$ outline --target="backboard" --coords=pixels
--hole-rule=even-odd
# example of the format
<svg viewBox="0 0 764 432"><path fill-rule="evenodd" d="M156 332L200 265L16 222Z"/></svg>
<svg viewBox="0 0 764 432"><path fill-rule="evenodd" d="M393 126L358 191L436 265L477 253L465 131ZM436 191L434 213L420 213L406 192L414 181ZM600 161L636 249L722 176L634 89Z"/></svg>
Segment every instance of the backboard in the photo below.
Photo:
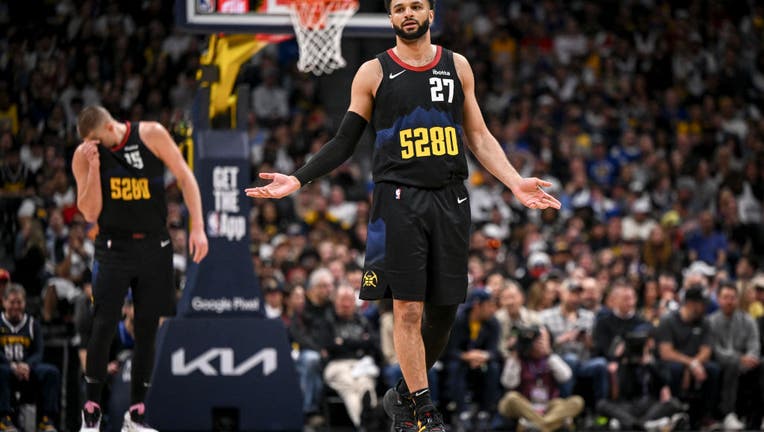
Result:
<svg viewBox="0 0 764 432"><path fill-rule="evenodd" d="M179 26L186 30L199 33L248 33L295 34L289 14L289 0L176 0L176 19ZM393 37L393 32L382 0L360 0L359 10L349 21L343 32L344 37ZM433 35L438 35L440 27L440 19L436 8L436 19L431 29Z"/></svg>
<svg viewBox="0 0 764 432"><path fill-rule="evenodd" d="M229 33L248 33L293 34L294 30L289 15L289 0L176 0L176 18L180 27L189 31L204 33L224 32ZM361 0L359 10L350 20L344 30L343 35L353 37L392 37L393 33L382 0Z"/></svg>

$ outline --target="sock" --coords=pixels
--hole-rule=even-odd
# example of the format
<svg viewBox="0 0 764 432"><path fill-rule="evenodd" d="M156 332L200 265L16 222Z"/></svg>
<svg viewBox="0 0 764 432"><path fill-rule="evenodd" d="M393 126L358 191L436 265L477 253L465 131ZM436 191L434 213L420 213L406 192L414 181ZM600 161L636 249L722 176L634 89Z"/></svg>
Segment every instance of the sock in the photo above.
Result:
<svg viewBox="0 0 764 432"><path fill-rule="evenodd" d="M414 402L415 409L418 415L428 411L434 410L434 406L431 400L430 392L428 388L424 388L414 392L411 392L410 396Z"/></svg>
<svg viewBox="0 0 764 432"><path fill-rule="evenodd" d="M398 382L395 387L395 389L399 394L401 397L410 398L411 394L410 396L409 390L403 378L400 378Z"/></svg>
<svg viewBox="0 0 764 432"><path fill-rule="evenodd" d="M143 403L146 397L149 387L149 383L139 382L131 382L131 405L135 405Z"/></svg>

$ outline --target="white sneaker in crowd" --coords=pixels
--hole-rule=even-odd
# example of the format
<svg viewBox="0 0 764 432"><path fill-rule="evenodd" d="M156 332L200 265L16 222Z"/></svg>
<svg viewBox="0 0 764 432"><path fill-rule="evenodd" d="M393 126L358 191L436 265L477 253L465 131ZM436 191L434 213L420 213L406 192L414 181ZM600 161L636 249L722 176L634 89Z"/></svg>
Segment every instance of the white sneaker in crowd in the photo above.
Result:
<svg viewBox="0 0 764 432"><path fill-rule="evenodd" d="M732 412L725 417L723 421L723 426L725 430L743 430L745 426L738 418L736 414Z"/></svg>

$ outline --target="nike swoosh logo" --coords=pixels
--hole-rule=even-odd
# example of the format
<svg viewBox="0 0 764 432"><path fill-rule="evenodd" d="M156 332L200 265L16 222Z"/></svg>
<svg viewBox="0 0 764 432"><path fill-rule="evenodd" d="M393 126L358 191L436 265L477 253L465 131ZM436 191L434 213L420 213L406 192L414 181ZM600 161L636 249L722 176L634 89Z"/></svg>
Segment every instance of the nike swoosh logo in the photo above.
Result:
<svg viewBox="0 0 764 432"><path fill-rule="evenodd" d="M465 197L463 198L458 198L457 200L458 204L460 204L467 200L469 198Z"/></svg>
<svg viewBox="0 0 764 432"><path fill-rule="evenodd" d="M405 72L405 70L403 70L395 74L391 73L389 75L389 79L394 79Z"/></svg>
<svg viewBox="0 0 764 432"><path fill-rule="evenodd" d="M416 398L417 397L420 396L428 391L428 389L425 389L415 393Z"/></svg>
<svg viewBox="0 0 764 432"><path fill-rule="evenodd" d="M163 249L165 247L172 241L168 240L164 240L166 241L161 241L160 244Z"/></svg>

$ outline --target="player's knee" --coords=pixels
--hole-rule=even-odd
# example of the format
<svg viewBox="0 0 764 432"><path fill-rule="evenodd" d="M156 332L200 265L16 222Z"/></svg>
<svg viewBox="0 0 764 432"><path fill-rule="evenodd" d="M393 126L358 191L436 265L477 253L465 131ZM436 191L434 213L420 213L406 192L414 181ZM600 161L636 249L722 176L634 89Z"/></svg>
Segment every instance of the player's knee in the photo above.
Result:
<svg viewBox="0 0 764 432"><path fill-rule="evenodd" d="M422 324L422 331L430 337L438 337L447 341L456 318L457 306L447 306L425 305Z"/></svg>
<svg viewBox="0 0 764 432"><path fill-rule="evenodd" d="M421 302L396 302L394 305L394 315L396 323L408 326L414 325L415 326L420 326L422 321L423 311Z"/></svg>

